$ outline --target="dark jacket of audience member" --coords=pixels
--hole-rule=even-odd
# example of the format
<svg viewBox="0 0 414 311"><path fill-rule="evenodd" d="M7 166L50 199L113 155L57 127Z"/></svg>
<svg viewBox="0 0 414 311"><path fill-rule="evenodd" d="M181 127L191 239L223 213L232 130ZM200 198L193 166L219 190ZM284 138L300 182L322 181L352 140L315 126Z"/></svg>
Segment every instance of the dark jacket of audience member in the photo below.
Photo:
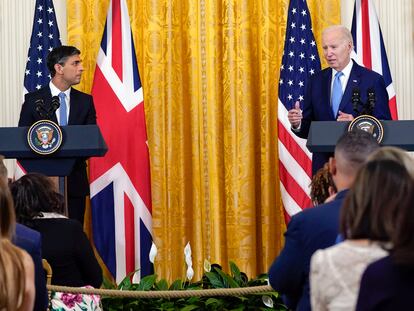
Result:
<svg viewBox="0 0 414 311"><path fill-rule="evenodd" d="M34 263L35 271L35 282L36 294L35 298L34 311L46 310L48 305L48 298L46 286L46 275L45 275L42 263L41 244L41 237L40 233L25 226L21 224L16 224L16 229L15 234L12 240L13 244L27 251L32 258Z"/></svg>
<svg viewBox="0 0 414 311"><path fill-rule="evenodd" d="M279 256L275 260L269 269L269 280L272 287L283 295L285 302L289 308L299 310L310 310L309 275L311 257L316 250L325 248L334 244L339 230L339 215L341 206L347 190L352 184L358 170L370 153L379 148L376 141L366 132L358 131L344 134L336 145L334 159L330 159L330 169L336 186L339 191L334 201L304 210L291 218L285 236L285 245Z"/></svg>
<svg viewBox="0 0 414 311"><path fill-rule="evenodd" d="M50 179L40 174L31 173L22 177L11 185L11 189L15 204L16 214L18 221L32 228L41 233L42 239L42 251L43 257L48 261L52 268L52 284L56 285L73 286L82 286L91 285L95 287L100 287L102 280L102 271L95 257L91 246L79 222L63 216L63 199L61 195L55 191Z"/></svg>

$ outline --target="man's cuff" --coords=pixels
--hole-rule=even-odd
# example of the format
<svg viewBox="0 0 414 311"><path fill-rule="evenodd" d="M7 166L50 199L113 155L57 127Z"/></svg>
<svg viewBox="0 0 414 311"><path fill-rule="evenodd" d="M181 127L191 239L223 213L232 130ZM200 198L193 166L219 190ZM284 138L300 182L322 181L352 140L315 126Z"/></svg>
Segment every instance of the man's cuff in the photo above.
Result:
<svg viewBox="0 0 414 311"><path fill-rule="evenodd" d="M291 130L294 132L300 132L301 126L301 122L297 128L295 128L292 126L291 125Z"/></svg>

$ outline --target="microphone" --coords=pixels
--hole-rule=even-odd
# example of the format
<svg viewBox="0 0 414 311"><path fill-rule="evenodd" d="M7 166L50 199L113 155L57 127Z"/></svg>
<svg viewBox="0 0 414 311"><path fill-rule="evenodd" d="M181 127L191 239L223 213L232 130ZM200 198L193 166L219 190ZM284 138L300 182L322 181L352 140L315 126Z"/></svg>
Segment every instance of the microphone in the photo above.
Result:
<svg viewBox="0 0 414 311"><path fill-rule="evenodd" d="M44 103L43 99L37 99L35 102L35 109L38 114L41 118L45 118L46 114L45 116L46 109L45 111Z"/></svg>
<svg viewBox="0 0 414 311"><path fill-rule="evenodd" d="M356 115L356 116L360 115L360 110L359 110L362 103L361 101L361 97L359 88L355 87L352 91L352 95L351 102L352 100L353 109Z"/></svg>
<svg viewBox="0 0 414 311"><path fill-rule="evenodd" d="M58 96L54 96L52 97L51 106L51 113L55 113L56 111L60 106L60 101Z"/></svg>
<svg viewBox="0 0 414 311"><path fill-rule="evenodd" d="M372 115L375 107L376 98L375 91L373 88L368 88L367 91L367 105L366 103L367 114Z"/></svg>

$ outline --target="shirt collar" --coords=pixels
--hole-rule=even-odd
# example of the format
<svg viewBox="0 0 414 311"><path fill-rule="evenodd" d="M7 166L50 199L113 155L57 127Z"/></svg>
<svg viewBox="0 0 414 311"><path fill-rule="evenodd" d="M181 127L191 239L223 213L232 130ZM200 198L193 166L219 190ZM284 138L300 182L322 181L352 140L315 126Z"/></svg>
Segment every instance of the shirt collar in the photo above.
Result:
<svg viewBox="0 0 414 311"><path fill-rule="evenodd" d="M350 76L350 73L352 69L353 65L353 61L351 59L349 62L344 68L341 72L345 75L343 76L347 78ZM336 71L336 70L332 68L332 77L336 76L334 75L339 71Z"/></svg>
<svg viewBox="0 0 414 311"><path fill-rule="evenodd" d="M55 96L59 96L59 95L62 91L57 88L53 83L52 80L49 83L49 85L52 97ZM69 100L70 96L71 88L66 89L68 90L63 91L63 92Z"/></svg>

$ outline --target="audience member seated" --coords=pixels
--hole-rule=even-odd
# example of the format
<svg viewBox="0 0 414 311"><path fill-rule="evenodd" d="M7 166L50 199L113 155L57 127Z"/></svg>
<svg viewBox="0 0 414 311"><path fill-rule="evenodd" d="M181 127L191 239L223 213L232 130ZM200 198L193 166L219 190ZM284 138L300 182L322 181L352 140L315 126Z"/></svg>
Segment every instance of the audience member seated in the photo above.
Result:
<svg viewBox="0 0 414 311"><path fill-rule="evenodd" d="M309 281L309 269L311 256L316 250L325 248L334 245L338 233L339 227L338 223L341 206L348 190L353 183L357 172L371 153L379 148L375 139L368 133L360 131L344 134L339 140L335 148L334 157L329 159L329 167L338 192L334 201L304 210L291 218L285 236L285 245L279 256L273 263L269 270L269 279L271 286L282 294L285 302L291 310L310 310Z"/></svg>
<svg viewBox="0 0 414 311"><path fill-rule="evenodd" d="M316 172L311 181L310 187L311 189L310 193L312 204L313 202L314 206L325 203L330 202L334 197L337 192L337 190L332 178L332 174L330 172L329 167L329 163L325 163L325 165Z"/></svg>
<svg viewBox="0 0 414 311"><path fill-rule="evenodd" d="M35 271L35 283L36 293L35 298L34 311L43 311L47 309L48 303L48 298L46 286L45 275L42 264L41 245L41 238L40 233L16 222L15 232L12 236L13 244L25 250L31 256L34 263ZM4 182L7 186L9 182L7 169L3 161L4 157L0 155L0 177Z"/></svg>
<svg viewBox="0 0 414 311"><path fill-rule="evenodd" d="M390 255L369 265L362 276L356 311L362 311L377 310L381 311L402 310L410 310L414 308L414 304L412 296L414 292L414 210L409 203L400 207L396 217L396 221L395 228L392 234L392 247ZM393 147L394 150L392 155L413 171L414 167L412 159L403 151ZM414 202L414 194L412 191L407 199L408 202ZM411 171L411 176L414 176Z"/></svg>
<svg viewBox="0 0 414 311"><path fill-rule="evenodd" d="M0 243L0 310L5 310L32 311L34 306L35 293L34 280L34 265L30 256L23 250L15 246L11 242L11 236L14 230L15 222L15 216L12 198L7 184L0 178L0 232L1 236Z"/></svg>
<svg viewBox="0 0 414 311"><path fill-rule="evenodd" d="M390 247L391 235L395 228L395 216L401 210L412 204L411 195L414 191L414 185L411 177L404 165L392 160L384 159L377 160L372 156L370 161L362 167L342 207L340 223L340 231L346 241L323 250L319 250L312 256L310 278L311 299L312 309L317 310L355 310L361 276L367 266L374 261L387 256Z"/></svg>
<svg viewBox="0 0 414 311"><path fill-rule="evenodd" d="M43 257L48 261L52 268L52 284L57 285L72 286L79 287L89 285L96 287L100 287L102 280L102 271L95 257L91 246L83 230L81 225L78 221L70 219L63 215L64 208L62 196L56 192L50 179L45 176L34 173L29 173L11 184L11 190L14 200L16 212L17 220L41 233L42 239L42 251Z"/></svg>

